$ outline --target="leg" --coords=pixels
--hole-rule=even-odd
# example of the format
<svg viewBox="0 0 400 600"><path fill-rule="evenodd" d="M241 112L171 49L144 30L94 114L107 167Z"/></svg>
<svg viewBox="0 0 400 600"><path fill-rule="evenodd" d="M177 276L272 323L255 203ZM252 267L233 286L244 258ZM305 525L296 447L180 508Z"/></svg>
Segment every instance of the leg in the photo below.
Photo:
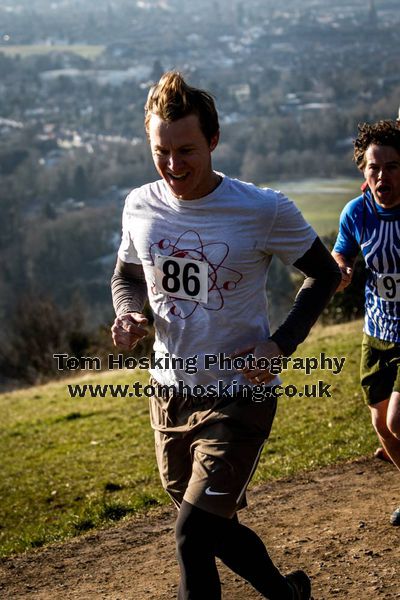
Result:
<svg viewBox="0 0 400 600"><path fill-rule="evenodd" d="M400 392L394 391L391 395L387 411L387 424L388 428L394 437L395 437L400 441Z"/></svg>
<svg viewBox="0 0 400 600"><path fill-rule="evenodd" d="M181 572L181 578L178 600L221 600L221 588L214 557L219 556L228 567L251 583L260 593L270 600L291 600L295 597L293 587L273 564L261 539L250 529L240 524L236 516L231 519L212 514L183 501L179 514L176 526L177 554Z"/></svg>
<svg viewBox="0 0 400 600"><path fill-rule="evenodd" d="M375 450L374 455L374 457L380 460L386 461L387 462L392 463L392 461L390 457L387 453L385 449L381 446L380 446Z"/></svg>
<svg viewBox="0 0 400 600"><path fill-rule="evenodd" d="M238 401L222 407L215 415L213 422L202 428L192 446L193 466L192 475L185 493L177 528L177 545L182 577L179 600L197 598L195 585L190 584L196 580L205 600L219 598L219 584L209 591L202 589L206 583L204 573L210 573L209 581L215 583L215 556L219 557L228 567L248 581L268 600L308 600L311 596L311 586L309 578L302 572L296 572L284 577L274 565L261 539L252 531L239 523L235 512L245 505L245 491L258 462L260 454L273 422L277 402L253 403ZM203 558L199 559L199 551L195 547L201 548ZM190 524L188 529L185 520ZM193 541L198 534L197 542Z"/></svg>
<svg viewBox="0 0 400 600"><path fill-rule="evenodd" d="M267 598L271 600L293 600L293 590L286 579L273 563L264 544L254 531L241 524L236 516L231 519L221 519L221 532L216 549L217 555L230 569L246 580L256 589Z"/></svg>
<svg viewBox="0 0 400 600"><path fill-rule="evenodd" d="M181 573L181 577L178 595L178 600L221 600L221 588L215 560L215 533L214 526L215 516L192 505L183 500L180 508L176 526L176 537L177 555Z"/></svg>
<svg viewBox="0 0 400 600"><path fill-rule="evenodd" d="M374 338L364 334L362 344L360 368L360 381L365 399L371 411L372 423L382 445L375 453L376 457L391 461L400 469L400 451L396 439L396 432L400 435L400 376L399 353L398 345Z"/></svg>
<svg viewBox="0 0 400 600"><path fill-rule="evenodd" d="M190 436L186 435L184 427L188 412L183 400L178 397L165 398L155 395L149 399L150 417L151 425L154 432L155 449L157 464L162 485L165 490L170 496L178 509L180 505L191 475L192 465L190 454ZM149 382L155 387L159 384L153 379Z"/></svg>
<svg viewBox="0 0 400 600"><path fill-rule="evenodd" d="M400 392L394 391L391 396L388 404L387 415L387 426L395 441L393 445L398 456L400 456ZM392 513L390 521L395 526L400 526L400 506ZM399 462L394 464L400 469L400 459Z"/></svg>
<svg viewBox="0 0 400 600"><path fill-rule="evenodd" d="M389 413L389 405L391 400L387 399L369 406L371 411L372 423L381 443L397 468L400 470L400 440L391 431L388 426L388 419L389 415L393 416L393 412L396 414L395 410ZM400 396L397 392L395 392L396 396ZM399 404L397 401L397 408Z"/></svg>

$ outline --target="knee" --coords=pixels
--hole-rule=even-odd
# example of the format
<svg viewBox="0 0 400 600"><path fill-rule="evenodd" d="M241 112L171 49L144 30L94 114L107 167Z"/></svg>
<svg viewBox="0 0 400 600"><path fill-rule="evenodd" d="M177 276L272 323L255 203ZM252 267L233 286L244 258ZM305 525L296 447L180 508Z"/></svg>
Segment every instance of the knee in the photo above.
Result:
<svg viewBox="0 0 400 600"><path fill-rule="evenodd" d="M374 428L376 432L383 440L391 438L392 434L388 426L387 419L387 414L378 413L380 414L372 414L372 423Z"/></svg>
<svg viewBox="0 0 400 600"><path fill-rule="evenodd" d="M387 427L391 435L395 437L400 440L400 420L399 415L397 415L389 414L387 420Z"/></svg>
<svg viewBox="0 0 400 600"><path fill-rule="evenodd" d="M176 548L178 557L182 558L184 557L188 558L192 552L196 553L202 537L202 529L199 525L199 520L195 510L189 509L184 502L181 506L176 523L175 530Z"/></svg>
<svg viewBox="0 0 400 600"><path fill-rule="evenodd" d="M192 536L190 534L190 524L187 519L185 519L178 515L175 527L175 534L176 548L178 556L184 555L189 547L190 549L190 540Z"/></svg>
<svg viewBox="0 0 400 600"><path fill-rule="evenodd" d="M394 437L400 440L400 393L396 391L392 393L389 404L388 408L387 417L387 424L388 428Z"/></svg>
<svg viewBox="0 0 400 600"><path fill-rule="evenodd" d="M188 531L178 519L176 526L175 531L176 550L178 557L187 556L190 551L194 546L193 534L192 536L189 529Z"/></svg>
<svg viewBox="0 0 400 600"><path fill-rule="evenodd" d="M192 557L198 559L198 554L202 553L206 555L213 553L214 547L214 540L216 533L218 517L206 512L183 501L179 511L175 529L176 547L178 557L189 559Z"/></svg>

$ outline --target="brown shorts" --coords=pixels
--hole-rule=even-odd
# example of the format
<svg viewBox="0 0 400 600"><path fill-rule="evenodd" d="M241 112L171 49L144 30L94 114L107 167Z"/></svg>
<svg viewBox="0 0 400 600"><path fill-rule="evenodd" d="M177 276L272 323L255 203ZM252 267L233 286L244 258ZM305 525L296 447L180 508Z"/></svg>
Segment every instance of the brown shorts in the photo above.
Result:
<svg viewBox="0 0 400 600"><path fill-rule="evenodd" d="M150 398L150 411L151 425L154 430L157 462L163 486L178 507L184 500L206 511L229 518L246 505L245 491L257 466L264 444L269 435L275 414L277 401L275 396L259 403L240 396L228 399L216 398L184 398L175 396L166 399L157 395Z"/></svg>

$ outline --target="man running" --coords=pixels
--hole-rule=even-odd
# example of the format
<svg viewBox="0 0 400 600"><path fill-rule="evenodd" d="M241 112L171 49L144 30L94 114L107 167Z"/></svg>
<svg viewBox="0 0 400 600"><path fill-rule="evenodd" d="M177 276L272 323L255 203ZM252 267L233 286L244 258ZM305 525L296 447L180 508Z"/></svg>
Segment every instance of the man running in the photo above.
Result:
<svg viewBox="0 0 400 600"><path fill-rule="evenodd" d="M188 85L179 73L169 71L150 91L145 109L145 125L155 166L162 179L133 190L127 198L123 218L123 234L112 284L113 299L117 317L111 331L116 345L128 350L147 334L143 307L147 298L154 316L155 357L161 359L150 373L156 393L150 400L151 423L154 430L157 460L162 483L178 508L176 543L181 575L178 600L220 600L221 588L215 560L216 556L270 600L310 600L311 582L302 570L283 576L273 563L260 537L238 521L237 511L246 505L245 492L271 428L277 404L272 385L280 381L271 371L269 361L282 355L289 356L304 339L339 283L341 275L334 260L297 209L283 194L226 177L213 170L211 156L219 141L218 115L211 95ZM287 320L270 336L265 288L270 261L275 253L285 264L293 264L307 276ZM252 357L239 372L211 357ZM195 372L186 369L189 359Z"/></svg>
<svg viewBox="0 0 400 600"><path fill-rule="evenodd" d="M398 121L380 121L373 124L360 124L354 150L354 160L365 178L362 195L346 204L341 214L339 233L332 253L342 271L342 282L337 291L344 289L351 283L355 258L361 249L367 270L367 279L365 289L365 314L360 371L363 394L371 412L373 426L384 449L400 471L400 126ZM391 524L400 526L400 506L391 514Z"/></svg>

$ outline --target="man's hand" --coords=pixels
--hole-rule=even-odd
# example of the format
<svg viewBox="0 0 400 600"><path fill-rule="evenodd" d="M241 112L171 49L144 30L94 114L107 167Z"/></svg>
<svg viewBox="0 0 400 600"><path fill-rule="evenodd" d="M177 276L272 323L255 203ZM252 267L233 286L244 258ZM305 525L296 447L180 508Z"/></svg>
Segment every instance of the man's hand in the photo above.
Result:
<svg viewBox="0 0 400 600"><path fill-rule="evenodd" d="M147 318L142 313L136 312L128 313L116 318L111 328L112 337L114 345L124 350L130 350L143 338L149 333L145 328L148 323Z"/></svg>
<svg viewBox="0 0 400 600"><path fill-rule="evenodd" d="M338 292L342 291L351 283L353 275L353 268L352 268L348 266L340 266L340 270L342 275L342 279L336 291Z"/></svg>
<svg viewBox="0 0 400 600"><path fill-rule="evenodd" d="M355 257L347 257L342 254L337 252L333 250L332 255L339 267L342 275L342 279L339 285L336 290L336 292L341 292L351 283L353 275L353 268L355 260Z"/></svg>
<svg viewBox="0 0 400 600"><path fill-rule="evenodd" d="M266 340L268 341L257 343L257 344L234 352L231 356L231 358L235 358L241 356L245 357L246 355L251 354L256 358L254 359L266 358L270 360L274 358L281 357L283 354L278 345L272 340ZM253 384L267 384L273 380L276 376L276 374L271 374L268 369L246 368L239 371Z"/></svg>

